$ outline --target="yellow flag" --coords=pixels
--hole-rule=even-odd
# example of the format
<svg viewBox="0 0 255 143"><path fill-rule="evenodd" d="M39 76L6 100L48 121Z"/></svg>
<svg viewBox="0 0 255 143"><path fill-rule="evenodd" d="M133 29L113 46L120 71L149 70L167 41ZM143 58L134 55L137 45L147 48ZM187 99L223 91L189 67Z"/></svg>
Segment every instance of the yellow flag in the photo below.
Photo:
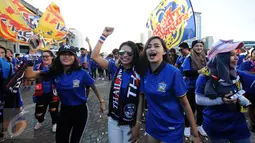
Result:
<svg viewBox="0 0 255 143"><path fill-rule="evenodd" d="M65 25L64 20L60 12L60 10L58 6L54 3L51 3L47 8L45 12L40 19L39 23L36 29L34 29L34 32L41 35L46 38L54 39L55 40L61 40L67 35L68 31Z"/></svg>

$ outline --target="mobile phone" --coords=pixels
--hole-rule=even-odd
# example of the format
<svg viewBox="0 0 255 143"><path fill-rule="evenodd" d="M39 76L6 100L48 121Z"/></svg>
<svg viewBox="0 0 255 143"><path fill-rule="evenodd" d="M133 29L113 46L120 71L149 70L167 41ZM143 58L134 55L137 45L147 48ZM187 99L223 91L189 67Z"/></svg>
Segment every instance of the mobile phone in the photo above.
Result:
<svg viewBox="0 0 255 143"><path fill-rule="evenodd" d="M32 47L34 49L36 49L39 45L40 41L37 39L33 39L29 40L29 44L31 48Z"/></svg>

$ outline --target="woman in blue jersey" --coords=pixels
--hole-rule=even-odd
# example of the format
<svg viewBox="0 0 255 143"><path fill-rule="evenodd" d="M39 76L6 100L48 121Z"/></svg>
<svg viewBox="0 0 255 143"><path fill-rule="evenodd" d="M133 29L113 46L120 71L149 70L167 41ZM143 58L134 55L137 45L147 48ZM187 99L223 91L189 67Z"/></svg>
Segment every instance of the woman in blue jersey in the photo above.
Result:
<svg viewBox="0 0 255 143"><path fill-rule="evenodd" d="M98 92L93 80L87 71L83 70L79 65L78 59L77 57L75 48L69 45L64 45L59 48L58 54L51 67L50 67L48 72L36 71L31 70L34 67L28 67L25 74L26 78L32 78L40 76L44 78L51 78L54 85L57 91L61 104L61 108L58 119L57 123L56 138L56 143L69 143L69 139L73 143L78 143L82 136L85 126L87 122L88 114L86 90L86 87L91 87L94 91ZM104 111L104 101L102 97L98 96L99 101L100 105L101 111ZM70 137L71 129L72 130L71 139ZM95 95L99 95L98 93Z"/></svg>
<svg viewBox="0 0 255 143"><path fill-rule="evenodd" d="M246 91L246 95L249 100L250 100L252 104L249 108L248 113L249 111L249 116L251 120L251 131L254 132L255 132L255 90L249 90L251 91ZM239 70L251 73L251 74L255 74L255 50L254 48L251 52L250 60L244 62L239 66L238 70Z"/></svg>
<svg viewBox="0 0 255 143"><path fill-rule="evenodd" d="M148 106L148 110L146 118L146 130L147 134L146 139L146 143L158 143L162 142L169 143L183 143L184 119L184 113L186 114L189 121L191 125L194 137L194 142L199 143L200 141L197 129L195 123L193 114L190 106L186 96L187 89L181 73L178 69L168 63L169 59L167 53L167 49L165 44L163 40L159 37L155 36L148 39L147 43L145 45L145 51L143 56L144 60L144 71L141 84L141 93L145 94ZM143 100L141 96L139 103L138 113L141 113ZM139 133L139 128L136 128L133 133L134 136ZM137 119L141 119L141 114L137 114Z"/></svg>
<svg viewBox="0 0 255 143"><path fill-rule="evenodd" d="M213 143L250 143L250 133L246 121L245 116L243 112L245 108L243 106L245 102L242 102L244 97L243 94L246 91L251 90L255 90L255 86L251 84L255 81L255 76L250 74L235 70L237 66L238 60L238 55L235 49L243 47L244 43L236 43L234 44L230 41L226 41L220 40L213 45L210 50L208 54L209 59L208 66L210 73L209 75L201 74L198 78L196 84L196 103L205 107L203 111L203 127Z"/></svg>
<svg viewBox="0 0 255 143"><path fill-rule="evenodd" d="M208 136L207 135L202 126L203 117L202 114L203 107L198 105L196 105L195 98L195 84L198 77L203 68L206 67L207 60L206 57L204 50L204 44L203 42L199 40L196 40L192 42L191 52L190 52L189 56L186 57L182 65L182 72L183 72L186 84L188 87L187 97L193 112L193 113L197 112L196 119L197 127L200 134L204 137ZM185 131L184 129L185 140L189 140L190 134L190 125L186 117L185 119Z"/></svg>
<svg viewBox="0 0 255 143"><path fill-rule="evenodd" d="M115 61L109 61L100 56L100 51L104 41L105 41L106 37L110 35L115 30L112 28L106 27L103 32L103 33L98 42L92 53L92 58L101 68L107 69L113 73L115 73L113 78L109 95L108 130L109 143L129 143L130 136L128 133L135 124L137 120L136 119L136 114L138 105L140 78L136 71L139 57L139 52L137 47L135 43L131 41L128 41L121 44L119 48L119 62L117 66Z"/></svg>
<svg viewBox="0 0 255 143"><path fill-rule="evenodd" d="M0 121L2 124L2 126L0 130L0 139L3 140L3 131L6 131L8 125L10 120L19 113L22 109L22 99L19 90L17 94L12 94L6 93L4 89L5 89L4 85L6 84L8 80L14 73L14 68L12 64L7 60L7 51L4 47L0 46ZM6 112L3 114L4 108ZM2 116L4 115L5 117Z"/></svg>
<svg viewBox="0 0 255 143"><path fill-rule="evenodd" d="M52 120L52 132L56 132L58 112L59 100L57 95L54 95L57 93L53 91L55 89L51 80L51 79L43 78L45 79L36 79L36 84L35 93L33 96L33 98L36 104L35 107L35 116L38 122L37 123L34 128L36 130L37 130L42 127L42 123L44 120L45 114L47 110L48 104L49 106L49 110ZM42 56L43 60L42 64L39 64L34 67L34 70L37 70L48 71L54 59L54 55L51 51L47 50L46 50L42 52Z"/></svg>

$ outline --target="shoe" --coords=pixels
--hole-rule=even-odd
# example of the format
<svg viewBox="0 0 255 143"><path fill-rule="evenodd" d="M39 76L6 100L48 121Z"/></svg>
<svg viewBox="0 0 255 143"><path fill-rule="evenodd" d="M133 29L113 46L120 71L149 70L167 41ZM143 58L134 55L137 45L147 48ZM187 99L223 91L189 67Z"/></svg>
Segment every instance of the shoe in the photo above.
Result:
<svg viewBox="0 0 255 143"><path fill-rule="evenodd" d="M101 79L104 80L104 78Z"/></svg>
<svg viewBox="0 0 255 143"><path fill-rule="evenodd" d="M185 137L190 137L191 135L190 131L190 127L185 127L184 134Z"/></svg>
<svg viewBox="0 0 255 143"><path fill-rule="evenodd" d="M5 139L5 133L1 132L3 133L0 133L0 143L4 143Z"/></svg>
<svg viewBox="0 0 255 143"><path fill-rule="evenodd" d="M204 130L202 126L198 126L197 128L199 132L202 136L207 136L207 134Z"/></svg>
<svg viewBox="0 0 255 143"><path fill-rule="evenodd" d="M56 132L57 124L54 124L52 127L52 132L56 133L54 132Z"/></svg>
<svg viewBox="0 0 255 143"><path fill-rule="evenodd" d="M42 127L42 124L38 122L35 126L34 129L37 130Z"/></svg>

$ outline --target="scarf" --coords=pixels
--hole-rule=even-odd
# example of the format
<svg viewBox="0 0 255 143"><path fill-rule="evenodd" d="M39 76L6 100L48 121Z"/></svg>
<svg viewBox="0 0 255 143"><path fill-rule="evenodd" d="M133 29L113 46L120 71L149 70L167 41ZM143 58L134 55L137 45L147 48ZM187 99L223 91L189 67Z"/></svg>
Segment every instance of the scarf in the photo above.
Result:
<svg viewBox="0 0 255 143"><path fill-rule="evenodd" d="M193 70L197 71L205 67L207 62L205 53L203 52L202 52L199 54L198 54L193 50L192 49L190 54L191 60L191 65Z"/></svg>
<svg viewBox="0 0 255 143"><path fill-rule="evenodd" d="M127 125L133 126L135 125L137 109L138 107L139 99L138 95L139 93L140 77L133 68L131 71L131 76L127 87L124 92L126 94L121 95L119 94L124 93L121 90L121 86L123 81L122 77L124 70L125 69L121 66L120 66L117 71L114 78L113 78L110 91L109 100L109 111L108 116L112 117L114 120L118 121L118 125Z"/></svg>
<svg viewBox="0 0 255 143"><path fill-rule="evenodd" d="M242 85L240 81L240 77L238 75L236 70L235 69L231 69L229 65L230 63L230 58L231 54L232 53L228 52L226 53L222 53L218 54L208 62L208 67L210 71L209 79L206 84L205 87L204 92L206 97L208 97L212 99L216 99L218 97L222 97L232 91L234 94L243 89ZM239 107L235 104L226 104L225 106L232 111L237 111Z"/></svg>

